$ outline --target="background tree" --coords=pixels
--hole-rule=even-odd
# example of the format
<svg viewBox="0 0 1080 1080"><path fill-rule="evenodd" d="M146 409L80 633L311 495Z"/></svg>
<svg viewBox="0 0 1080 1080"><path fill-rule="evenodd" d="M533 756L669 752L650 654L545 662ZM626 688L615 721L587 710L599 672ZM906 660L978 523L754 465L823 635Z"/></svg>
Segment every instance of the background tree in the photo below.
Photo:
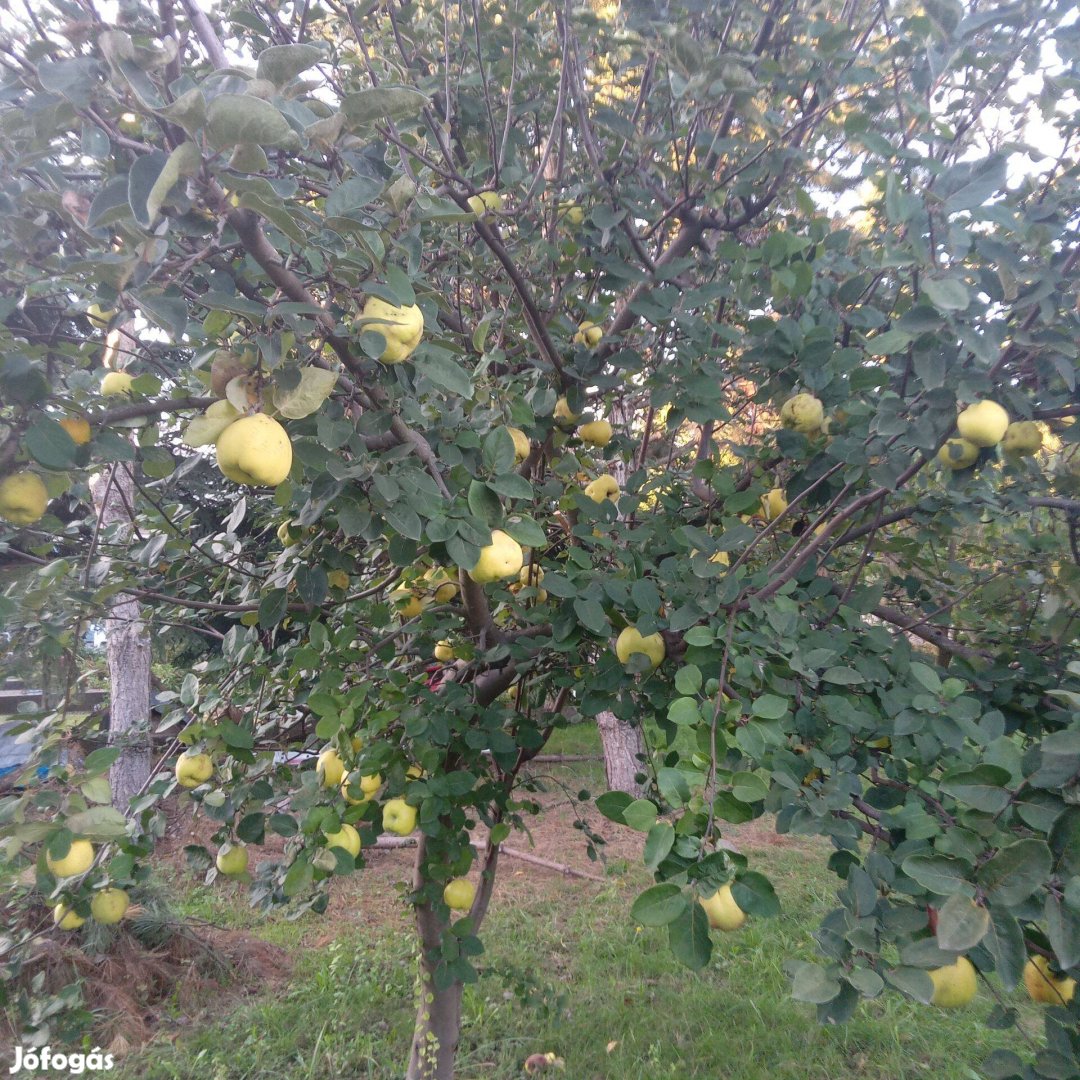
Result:
<svg viewBox="0 0 1080 1080"><path fill-rule="evenodd" d="M148 630L142 616L139 601L129 593L120 592L113 598L105 624L106 647L109 681L109 744L120 748L120 754L110 767L109 776L113 805L124 812L149 781L153 762L150 729L151 650ZM92 478L90 485L99 527L114 530L113 542L119 545L131 542L135 496L134 478L128 463L117 463L111 469Z"/></svg>
<svg viewBox="0 0 1080 1080"><path fill-rule="evenodd" d="M723 888L751 916L777 910L766 872L720 846L723 824L774 813L777 828L830 836L840 901L819 934L823 963L793 963L793 993L834 1022L887 990L929 1002L966 962L1012 988L1032 955L1074 974L1080 964L1075 635L1076 135L1071 66L1078 37L1067 4L838 4L561 6L225 4L213 12L167 3L124 5L122 29L107 26L92 6L41 8L0 47L3 186L0 379L7 556L27 569L5 594L4 617L47 632L39 591L75 625L123 595L138 601L154 631L181 622L218 644L185 678L164 728L176 739L126 825L95 783L115 749L65 768L57 716L41 722L51 779L4 800L2 847L12 874L33 862L38 893L86 917L93 894L146 881L176 752L219 844L261 844L268 829L286 838L284 855L252 867L252 900L326 908L328 878L363 867L347 825L368 845L384 829L419 832L412 890L422 984L408 1077L449 1077L502 841L535 809L520 773L557 725L602 714L642 727L647 796L607 792L597 808L644 834L643 858L658 880L633 906L640 923L669 926L672 950L695 969L710 960L708 902ZM1031 1060L999 1055L993 1076L1059 1076L1075 1070L1075 1002L1047 1011L1047 1047ZM87 477L134 462L134 540L94 527ZM986 430L939 456L964 405L985 399L1036 425L1022 454ZM83 839L107 842L89 871L59 880L52 870ZM822 416L777 425L783 402L801 391L822 404ZM471 872L477 888L457 918L443 887ZM328 754L306 768L274 762L275 749ZM111 559L107 581L85 573L102 553ZM647 640L646 652L626 649L626 629ZM609 442L581 424L609 420ZM44 931L29 915L17 943Z"/></svg>

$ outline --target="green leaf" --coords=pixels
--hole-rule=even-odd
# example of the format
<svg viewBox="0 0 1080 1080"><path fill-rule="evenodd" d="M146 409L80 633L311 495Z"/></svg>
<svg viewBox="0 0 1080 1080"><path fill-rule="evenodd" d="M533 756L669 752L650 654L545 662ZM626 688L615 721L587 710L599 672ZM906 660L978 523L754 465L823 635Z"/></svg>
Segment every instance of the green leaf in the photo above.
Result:
<svg viewBox="0 0 1080 1080"><path fill-rule="evenodd" d="M974 769L944 775L939 785L941 791L952 796L962 803L987 813L998 813L1008 805L1010 796L1009 791L1002 786L1010 781L1010 775L1007 770L988 765L980 765Z"/></svg>
<svg viewBox="0 0 1080 1080"><path fill-rule="evenodd" d="M674 681L676 690L682 695L692 695L698 693L702 687L703 679L700 669L691 663L680 668L676 673Z"/></svg>
<svg viewBox="0 0 1080 1080"><path fill-rule="evenodd" d="M194 135L206 123L206 104L205 97L201 89L194 87L183 94L169 105L156 110L156 114L182 127L188 135Z"/></svg>
<svg viewBox="0 0 1080 1080"><path fill-rule="evenodd" d="M23 444L28 453L40 464L47 469L63 470L74 466L77 446L65 430L56 421L49 417L39 417L27 431L23 439Z"/></svg>
<svg viewBox="0 0 1080 1080"><path fill-rule="evenodd" d="M57 61L41 60L37 66L37 75L43 89L50 93L59 94L80 106L84 105L93 95L100 80L100 64L93 58L88 56Z"/></svg>
<svg viewBox="0 0 1080 1080"><path fill-rule="evenodd" d="M395 120L419 116L428 100L425 95L414 89L402 86L385 85L347 95L342 101L342 110L348 125L352 128L368 125L380 120L389 119Z"/></svg>
<svg viewBox="0 0 1080 1080"><path fill-rule="evenodd" d="M754 819L756 815L753 808L735 798L732 793L725 791L719 791L713 801L714 813L720 819L736 824L740 824Z"/></svg>
<svg viewBox="0 0 1080 1080"><path fill-rule="evenodd" d="M127 823L122 813L110 806L99 806L71 815L65 820L65 826L73 835L92 840L112 840L124 837L127 833Z"/></svg>
<svg viewBox="0 0 1080 1080"><path fill-rule="evenodd" d="M649 831L656 821L658 813L656 805L649 799L635 799L624 808L622 818L626 825L638 831Z"/></svg>
<svg viewBox="0 0 1080 1080"><path fill-rule="evenodd" d="M297 860L291 866L285 876L282 886L284 895L291 898L304 892L310 888L313 882L314 873L311 863L301 860Z"/></svg>
<svg viewBox="0 0 1080 1080"><path fill-rule="evenodd" d="M289 44L266 48L259 53L257 61L256 74L257 79L269 81L279 88L283 87L299 75L319 62L323 55L322 51L314 46L306 44Z"/></svg>
<svg viewBox="0 0 1080 1080"><path fill-rule="evenodd" d="M316 723L315 730L316 737L324 741L328 741L336 736L341 729L340 715L336 714L333 716L324 716Z"/></svg>
<svg viewBox="0 0 1080 1080"><path fill-rule="evenodd" d="M299 382L288 390L275 385L274 396L274 404L280 414L291 419L301 419L317 411L329 397L335 387L339 373L314 366L306 366L300 370Z"/></svg>
<svg viewBox="0 0 1080 1080"><path fill-rule="evenodd" d="M701 626L696 626L687 631L683 638L684 642L688 645L696 647L706 647L712 644L715 639L713 631L709 627Z"/></svg>
<svg viewBox="0 0 1080 1080"><path fill-rule="evenodd" d="M236 829L236 836L243 842L253 844L263 844L265 837L266 816L260 812L253 812L245 815L238 823Z"/></svg>
<svg viewBox="0 0 1080 1080"><path fill-rule="evenodd" d="M1023 933L1017 919L1011 914L991 904L991 929L983 944L991 952L995 959L995 970L1008 991L1016 987L1021 979L1027 956Z"/></svg>
<svg viewBox="0 0 1080 1080"><path fill-rule="evenodd" d="M283 114L269 102L251 95L226 94L217 95L211 102L207 111L206 128L210 143L217 149L230 149L241 143L252 143L265 147L275 147L290 141L294 134Z"/></svg>
<svg viewBox="0 0 1080 1080"><path fill-rule="evenodd" d="M944 311L963 311L970 305L971 297L965 283L953 277L943 278L932 278L924 277L921 281L921 288L923 293L937 309Z"/></svg>
<svg viewBox="0 0 1080 1080"><path fill-rule="evenodd" d="M690 697L681 697L676 699L669 705L667 716L668 720L678 725L697 725L702 719L697 699Z"/></svg>
<svg viewBox="0 0 1080 1080"><path fill-rule="evenodd" d="M408 275L400 267L393 265L388 265L385 271L385 279L387 287L395 294L398 304L406 306L415 304L416 298L412 282Z"/></svg>
<svg viewBox="0 0 1080 1080"><path fill-rule="evenodd" d="M913 354L913 366L916 375L924 387L929 390L936 389L944 385L946 368L944 357L935 349L928 350L916 349Z"/></svg>
<svg viewBox="0 0 1080 1080"><path fill-rule="evenodd" d="M508 473L492 478L489 482L490 487L499 494L508 498L531 500L535 494L531 483L524 477L515 473Z"/></svg>
<svg viewBox="0 0 1080 1080"><path fill-rule="evenodd" d="M833 1000L840 993L841 985L839 978L816 963L802 962L795 970L792 983L792 997L796 1000L814 1004L823 1004Z"/></svg>
<svg viewBox="0 0 1080 1080"><path fill-rule="evenodd" d="M181 441L186 446L193 448L204 446L213 445L224 430L240 417L240 413L232 408L232 415L222 416L214 416L200 415L193 418L184 429Z"/></svg>
<svg viewBox="0 0 1080 1080"><path fill-rule="evenodd" d="M239 195L239 205L241 209L253 210L271 222L295 243L302 244L305 240L305 234L299 227L295 219L285 208L281 200L266 198L254 191L245 191Z"/></svg>
<svg viewBox="0 0 1080 1080"><path fill-rule="evenodd" d="M978 881L990 899L1008 907L1014 906L1025 900L1046 883L1049 877L1053 859L1049 848L1044 841L1026 837L1001 849L980 868Z"/></svg>
<svg viewBox="0 0 1080 1080"><path fill-rule="evenodd" d="M750 914L766 917L773 917L781 914L781 905L772 884L766 876L756 871L743 871L737 879L732 882L732 895L739 907Z"/></svg>
<svg viewBox="0 0 1080 1080"><path fill-rule="evenodd" d="M128 203L135 220L146 229L153 224L153 217L149 212L149 198L167 161L167 157L162 151L154 150L149 153L138 157L132 165L128 173Z"/></svg>
<svg viewBox="0 0 1080 1080"><path fill-rule="evenodd" d="M470 400L473 395L473 385L470 377L464 370L447 352L430 347L416 362L417 367L428 379L449 392Z"/></svg>
<svg viewBox="0 0 1080 1080"><path fill-rule="evenodd" d="M824 681L839 685L856 685L865 682L865 677L853 668L841 666L835 666L827 669L821 677Z"/></svg>
<svg viewBox="0 0 1080 1080"><path fill-rule="evenodd" d="M217 727L218 732L228 747L239 749L252 749L254 745L254 737L253 733L230 720L224 720Z"/></svg>
<svg viewBox="0 0 1080 1080"><path fill-rule="evenodd" d="M128 33L118 30L108 30L98 35L98 44L114 73L125 81L140 103L146 108L156 110L162 107L163 103L149 72L170 56L163 51L154 51L136 47Z"/></svg>
<svg viewBox="0 0 1080 1080"><path fill-rule="evenodd" d="M423 534L423 526L419 516L410 506L399 503L392 507L388 507L383 513L387 522L399 535L418 542Z"/></svg>
<svg viewBox="0 0 1080 1080"><path fill-rule="evenodd" d="M103 225L122 220L129 220L130 206L128 200L129 178L122 174L114 178L99 188L92 201L86 224L88 228L97 228Z"/></svg>
<svg viewBox="0 0 1080 1080"><path fill-rule="evenodd" d="M917 854L904 859L901 870L928 891L937 895L948 896L967 888L967 894L971 895L971 887L965 883L971 868L961 860L941 855Z"/></svg>
<svg viewBox="0 0 1080 1080"><path fill-rule="evenodd" d="M925 664L918 662L912 662L910 666L910 673L917 682L932 694L939 694L942 688L942 684L938 673L932 668Z"/></svg>
<svg viewBox="0 0 1080 1080"><path fill-rule="evenodd" d="M111 802L111 787L108 779L103 776L95 776L83 782L80 786L80 791L87 800L94 803L107 804Z"/></svg>
<svg viewBox="0 0 1080 1080"><path fill-rule="evenodd" d="M608 636L611 630L611 624L603 607L596 599L578 597L573 603L574 610L581 624L597 636L604 637Z"/></svg>
<svg viewBox="0 0 1080 1080"><path fill-rule="evenodd" d="M68 827L61 827L47 837L46 848L47 854L58 860L66 858L69 853L72 844L75 838L73 833ZM45 824L41 823L43 828L48 828Z"/></svg>
<svg viewBox="0 0 1080 1080"><path fill-rule="evenodd" d="M369 176L349 177L333 188L324 203L324 212L328 218L352 216L357 215L377 199L382 192L384 185L381 179Z"/></svg>
<svg viewBox="0 0 1080 1080"><path fill-rule="evenodd" d="M964 895L958 893L949 897L938 912L937 939L940 948L952 952L965 952L976 946L989 932L991 923L989 911L984 907L978 905Z"/></svg>
<svg viewBox="0 0 1080 1080"><path fill-rule="evenodd" d="M192 672L188 672L184 676L179 694L179 699L182 704L189 707L193 706L199 699L200 687L200 681L197 675Z"/></svg>
<svg viewBox="0 0 1080 1080"><path fill-rule="evenodd" d="M647 868L654 871L670 852L675 842L675 832L673 827L666 823L657 823L650 829L645 842L643 858L644 864Z"/></svg>
<svg viewBox="0 0 1080 1080"><path fill-rule="evenodd" d="M892 328L876 335L867 341L867 351L873 355L889 355L904 351L913 339L913 335L907 332L897 328Z"/></svg>
<svg viewBox="0 0 1080 1080"><path fill-rule="evenodd" d="M692 970L697 971L702 970L710 961L713 947L706 914L698 903L686 904L686 907L675 919L669 922L669 945L675 958Z"/></svg>
<svg viewBox="0 0 1080 1080"><path fill-rule="evenodd" d="M122 751L120 747L103 747L92 751L84 758L83 769L89 775L102 773L110 767L119 757Z"/></svg>
<svg viewBox="0 0 1080 1080"><path fill-rule="evenodd" d="M477 480L472 480L469 487L467 499L470 512L476 517L485 522L491 527L496 527L501 524L504 514L501 502L497 494L484 482Z"/></svg>
<svg viewBox="0 0 1080 1080"><path fill-rule="evenodd" d="M622 813L634 800L628 793L617 791L610 791L604 793L597 798L595 804L598 811L607 818L619 824L626 824Z"/></svg>
<svg viewBox="0 0 1080 1080"><path fill-rule="evenodd" d="M755 699L751 707L752 715L767 720L778 720L787 714L789 702L785 699L771 694L764 694Z"/></svg>
<svg viewBox="0 0 1080 1080"><path fill-rule="evenodd" d="M540 526L530 517L522 515L515 515L508 518L503 527L506 532L525 547L542 548L547 542L546 536Z"/></svg>
<svg viewBox="0 0 1080 1080"><path fill-rule="evenodd" d="M1047 935L1058 962L1062 967L1069 968L1080 964L1080 914L1066 903L1062 903L1054 894L1048 892L1044 906L1044 919Z"/></svg>
<svg viewBox="0 0 1080 1080"><path fill-rule="evenodd" d="M938 177L938 194L948 193L945 198L944 209L947 215L979 208L1005 188L1007 180L1006 171L1006 154L995 153L979 162L959 162Z"/></svg>
<svg viewBox="0 0 1080 1080"><path fill-rule="evenodd" d="M652 581L645 579L637 579L631 586L631 598L641 613L651 616L655 616L662 605L659 592L656 586Z"/></svg>
<svg viewBox="0 0 1080 1080"><path fill-rule="evenodd" d="M897 989L911 997L915 1000L926 1004L930 1003L934 990L934 986L927 971L919 968L903 966L891 969L885 975L886 981Z"/></svg>
<svg viewBox="0 0 1080 1080"><path fill-rule="evenodd" d="M472 343L474 351L478 354L483 354L485 342L491 327L501 315L501 312L490 312L483 317L474 329L472 337Z"/></svg>
<svg viewBox="0 0 1080 1080"><path fill-rule="evenodd" d="M508 473L514 465L515 455L513 440L509 432L503 425L491 430L484 438L482 445L482 461L485 469L494 474Z"/></svg>
<svg viewBox="0 0 1080 1080"><path fill-rule="evenodd" d="M748 772L739 772L732 777L732 793L740 802L751 803L765 799L768 794L768 787L762 779L754 773Z"/></svg>
<svg viewBox="0 0 1080 1080"><path fill-rule="evenodd" d="M864 997L874 999L881 994L885 987L884 981L878 973L869 967L857 967L846 975L848 982Z"/></svg>
<svg viewBox="0 0 1080 1080"><path fill-rule="evenodd" d="M166 331L174 342L180 340L186 332L188 320L188 303L182 294L169 292L161 292L143 288L134 294L141 310L149 320Z"/></svg>
<svg viewBox="0 0 1080 1080"><path fill-rule="evenodd" d="M631 915L634 920L645 926L656 927L667 925L684 913L690 905L679 886L672 883L662 883L645 890L635 900L631 910Z"/></svg>
<svg viewBox="0 0 1080 1080"><path fill-rule="evenodd" d="M243 173L259 173L268 171L269 163L264 150L255 143L239 143L233 150L228 162L231 168Z"/></svg>
<svg viewBox="0 0 1080 1080"><path fill-rule="evenodd" d="M327 595L329 588L327 573L323 566L319 565L312 566L301 565L297 570L295 579L297 584L297 592L300 599L305 603L315 606L323 602Z"/></svg>
<svg viewBox="0 0 1080 1080"><path fill-rule="evenodd" d="M1057 789L1070 780L1080 769L1080 731L1064 730L1050 733L1043 738L1039 747L1040 757L1040 769L1030 780L1033 786Z"/></svg>
<svg viewBox="0 0 1080 1080"><path fill-rule="evenodd" d="M330 694L325 692L315 692L308 697L307 704L311 711L321 717L331 716L336 718L340 714L337 700Z"/></svg>
<svg viewBox="0 0 1080 1080"><path fill-rule="evenodd" d="M153 224L172 189L182 178L195 175L202 163L202 157L197 144L191 141L185 141L175 148L165 162L147 196L145 206L145 220L140 218L138 210L133 206L136 217L144 226L149 227Z"/></svg>
<svg viewBox="0 0 1080 1080"><path fill-rule="evenodd" d="M287 609L288 600L286 591L282 589L273 589L266 592L259 603L258 612L259 625L267 629L273 629L283 618Z"/></svg>
<svg viewBox="0 0 1080 1080"><path fill-rule="evenodd" d="M657 784L661 797L669 804L675 807L683 806L690 800L691 794L687 778L679 769L667 766L661 766L657 771Z"/></svg>
<svg viewBox="0 0 1080 1080"><path fill-rule="evenodd" d="M299 827L295 819L289 815L281 813L275 813L270 816L268 823L271 830L276 834L287 838L295 835L299 832Z"/></svg>
<svg viewBox="0 0 1080 1080"><path fill-rule="evenodd" d="M1015 1080L1024 1074L1024 1063L1020 1056L1012 1051L1000 1049L994 1050L983 1060L980 1071L988 1080ZM1069 1075L1066 1071L1060 1075Z"/></svg>

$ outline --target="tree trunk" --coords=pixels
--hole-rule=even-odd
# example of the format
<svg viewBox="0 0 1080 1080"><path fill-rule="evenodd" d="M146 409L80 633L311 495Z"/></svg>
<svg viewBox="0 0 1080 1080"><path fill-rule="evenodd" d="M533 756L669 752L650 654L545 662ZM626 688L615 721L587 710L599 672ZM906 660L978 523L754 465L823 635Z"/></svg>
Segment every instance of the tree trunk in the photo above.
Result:
<svg viewBox="0 0 1080 1080"><path fill-rule="evenodd" d="M59 708L64 698L65 690L64 667L60 658L52 653L51 648L54 643L48 641L42 651L41 658L41 707L44 712L49 712Z"/></svg>
<svg viewBox="0 0 1080 1080"><path fill-rule="evenodd" d="M436 989L434 982L435 963L424 946L420 961L420 984L418 1008L406 1080L454 1080L455 1062L460 1036L461 1018L462 983L455 982L445 989ZM437 920L429 907L426 913L419 909L417 915L418 928L424 918Z"/></svg>
<svg viewBox="0 0 1080 1080"><path fill-rule="evenodd" d="M602 743L606 778L609 790L625 792L637 798L647 795L647 788L636 779L637 774L646 772L645 762L647 754L641 727L621 720L609 711L602 711L597 716L597 724Z"/></svg>
<svg viewBox="0 0 1080 1080"><path fill-rule="evenodd" d="M120 593L111 602L105 624L110 691L108 744L120 748L121 753L111 767L109 776L113 805L122 812L127 812L131 800L145 785L152 767L152 750L150 738L150 636L138 602L131 595ZM127 466L118 464L110 473L98 474L90 485L103 529L119 526L120 536L129 536L132 530L133 478Z"/></svg>
<svg viewBox="0 0 1080 1080"><path fill-rule="evenodd" d="M448 925L427 902L416 906L416 924L421 947L417 1013L406 1080L454 1080L456 1054L460 1037L462 984L456 981L444 989L436 988L434 976L442 946L442 936ZM423 868L426 858L426 839L422 834L418 840L414 874L414 889L423 885Z"/></svg>
<svg viewBox="0 0 1080 1080"><path fill-rule="evenodd" d="M609 790L625 792L637 798L647 795L647 788L636 780L636 775L645 771L646 749L641 727L621 720L609 711L602 711L597 716L597 723L602 742L606 778ZM628 469L625 462L617 460L611 462L611 470L621 488L625 486ZM627 427L631 418L619 408L612 408L612 419L621 427Z"/></svg>

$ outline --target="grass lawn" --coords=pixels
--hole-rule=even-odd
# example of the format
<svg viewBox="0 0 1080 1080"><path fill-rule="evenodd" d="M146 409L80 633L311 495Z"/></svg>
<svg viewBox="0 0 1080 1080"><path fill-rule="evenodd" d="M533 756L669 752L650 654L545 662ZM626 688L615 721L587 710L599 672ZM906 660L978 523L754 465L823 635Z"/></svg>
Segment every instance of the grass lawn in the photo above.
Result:
<svg viewBox="0 0 1080 1080"><path fill-rule="evenodd" d="M834 1029L818 1025L811 1007L790 1001L785 959L816 956L811 934L831 902L835 883L824 867L825 847L816 842L773 837L761 822L749 831L732 830L732 837L773 880L785 909L778 919L752 921L741 933L717 936L714 962L696 975L672 959L664 932L638 928L628 914L632 899L649 878L639 863L621 854L609 861L607 884L573 880L505 858L484 935L488 950L480 983L466 988L458 1080L505 1080L522 1076L521 1063L532 1053L554 1051L565 1059L567 1080L908 1080L972 1080L989 1050L1003 1046L1024 1050L1017 1031L991 1031L983 1023L993 1004L985 989L970 1008L949 1014L892 995L862 1005L851 1023ZM389 1080L403 1075L413 1017L414 942L393 885L408 873L408 854L378 853L369 870L342 883L325 918L267 919L250 911L236 885L184 887L181 904L188 913L253 932L292 951L296 966L286 984L179 1021L112 1074L124 1080L302 1080ZM542 844L543 855L586 866L576 853L582 842L566 818L561 850ZM558 767L570 787L588 783L598 770L589 764ZM576 731L556 748L559 753L581 753L596 749ZM1024 1003L1025 1028L1037 1031L1037 1014Z"/></svg>

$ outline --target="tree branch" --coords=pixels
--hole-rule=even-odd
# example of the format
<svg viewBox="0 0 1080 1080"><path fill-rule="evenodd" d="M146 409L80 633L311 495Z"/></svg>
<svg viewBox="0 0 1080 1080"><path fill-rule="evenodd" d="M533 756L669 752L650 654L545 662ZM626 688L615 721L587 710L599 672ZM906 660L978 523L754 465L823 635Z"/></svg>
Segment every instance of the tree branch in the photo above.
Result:
<svg viewBox="0 0 1080 1080"><path fill-rule="evenodd" d="M201 8L198 0L181 0L181 4L184 9L195 32L206 50L212 65L215 69L220 69L228 66L228 61L222 44L207 15Z"/></svg>

